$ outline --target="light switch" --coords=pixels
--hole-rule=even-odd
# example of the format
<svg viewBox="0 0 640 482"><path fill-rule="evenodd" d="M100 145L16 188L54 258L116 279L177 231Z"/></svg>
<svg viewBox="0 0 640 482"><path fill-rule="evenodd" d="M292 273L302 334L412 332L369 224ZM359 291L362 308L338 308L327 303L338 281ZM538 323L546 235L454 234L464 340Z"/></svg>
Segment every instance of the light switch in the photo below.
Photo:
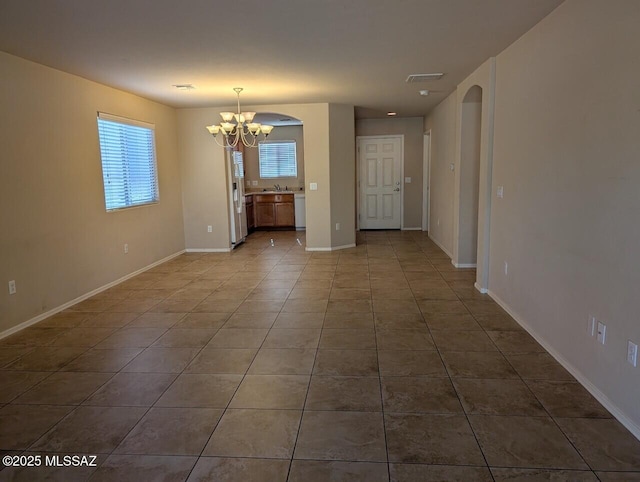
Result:
<svg viewBox="0 0 640 482"><path fill-rule="evenodd" d="M318 189L318 187L317 183L310 183L310 190L314 191Z"/></svg>
<svg viewBox="0 0 640 482"><path fill-rule="evenodd" d="M504 194L504 187L502 186L498 186L497 191L497 197L501 199L503 198Z"/></svg>
<svg viewBox="0 0 640 482"><path fill-rule="evenodd" d="M410 177L405 177L405 183L410 183L412 182L412 178Z"/></svg>

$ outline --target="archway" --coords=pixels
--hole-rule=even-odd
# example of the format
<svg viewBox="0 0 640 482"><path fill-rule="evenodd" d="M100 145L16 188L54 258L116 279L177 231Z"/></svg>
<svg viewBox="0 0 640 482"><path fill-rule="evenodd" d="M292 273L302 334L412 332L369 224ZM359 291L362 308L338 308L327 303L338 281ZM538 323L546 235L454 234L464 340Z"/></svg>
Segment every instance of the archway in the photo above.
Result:
<svg viewBox="0 0 640 482"><path fill-rule="evenodd" d="M457 267L475 267L478 259L478 217L482 120L482 100L483 92L481 87L474 85L466 93L461 106L460 169L459 174L460 178L457 253Z"/></svg>

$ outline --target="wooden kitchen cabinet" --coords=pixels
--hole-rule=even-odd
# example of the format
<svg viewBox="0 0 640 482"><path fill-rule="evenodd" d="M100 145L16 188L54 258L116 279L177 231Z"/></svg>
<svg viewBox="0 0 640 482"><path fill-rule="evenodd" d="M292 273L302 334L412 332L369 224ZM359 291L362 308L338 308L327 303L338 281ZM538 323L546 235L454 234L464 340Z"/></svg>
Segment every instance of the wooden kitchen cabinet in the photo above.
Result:
<svg viewBox="0 0 640 482"><path fill-rule="evenodd" d="M255 228L264 228L273 227L282 228L295 227L294 200L293 194L258 194L254 195Z"/></svg>
<svg viewBox="0 0 640 482"><path fill-rule="evenodd" d="M254 209L253 196L249 195L250 196L245 196L245 206L247 218L247 228L249 232L255 229L255 222Z"/></svg>

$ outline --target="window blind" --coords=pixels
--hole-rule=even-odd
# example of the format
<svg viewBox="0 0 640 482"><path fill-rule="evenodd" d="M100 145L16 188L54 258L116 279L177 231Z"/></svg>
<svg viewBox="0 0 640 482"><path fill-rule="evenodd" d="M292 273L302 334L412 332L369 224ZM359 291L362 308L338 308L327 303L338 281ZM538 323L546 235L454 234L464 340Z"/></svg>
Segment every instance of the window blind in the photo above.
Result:
<svg viewBox="0 0 640 482"><path fill-rule="evenodd" d="M98 113L98 126L104 186L106 210L110 211L157 202L159 197L158 189L155 147L154 125L102 113Z"/></svg>
<svg viewBox="0 0 640 482"><path fill-rule="evenodd" d="M296 141L264 141L259 144L259 169L261 178L280 178L297 177Z"/></svg>

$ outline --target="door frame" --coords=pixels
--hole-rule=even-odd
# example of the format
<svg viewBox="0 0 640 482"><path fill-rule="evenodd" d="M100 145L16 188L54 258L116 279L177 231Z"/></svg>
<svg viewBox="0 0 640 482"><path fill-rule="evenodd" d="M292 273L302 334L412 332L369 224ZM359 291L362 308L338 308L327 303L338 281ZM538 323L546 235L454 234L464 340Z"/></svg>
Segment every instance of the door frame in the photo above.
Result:
<svg viewBox="0 0 640 482"><path fill-rule="evenodd" d="M400 230L404 230L404 160L404 134L398 134L396 135L382 135L360 136L356 136L356 186L357 198L356 202L357 218L357 230L360 231L361 207L360 201L361 195L361 179L360 150L360 145L362 140L385 139L399 139L400 143L400 166L401 170L400 177Z"/></svg>
<svg viewBox="0 0 640 482"><path fill-rule="evenodd" d="M430 207L431 201L430 197L431 193L430 187L431 173L431 149L432 137L431 128L423 134L423 172L422 195L422 223L421 227L422 231L430 232Z"/></svg>

